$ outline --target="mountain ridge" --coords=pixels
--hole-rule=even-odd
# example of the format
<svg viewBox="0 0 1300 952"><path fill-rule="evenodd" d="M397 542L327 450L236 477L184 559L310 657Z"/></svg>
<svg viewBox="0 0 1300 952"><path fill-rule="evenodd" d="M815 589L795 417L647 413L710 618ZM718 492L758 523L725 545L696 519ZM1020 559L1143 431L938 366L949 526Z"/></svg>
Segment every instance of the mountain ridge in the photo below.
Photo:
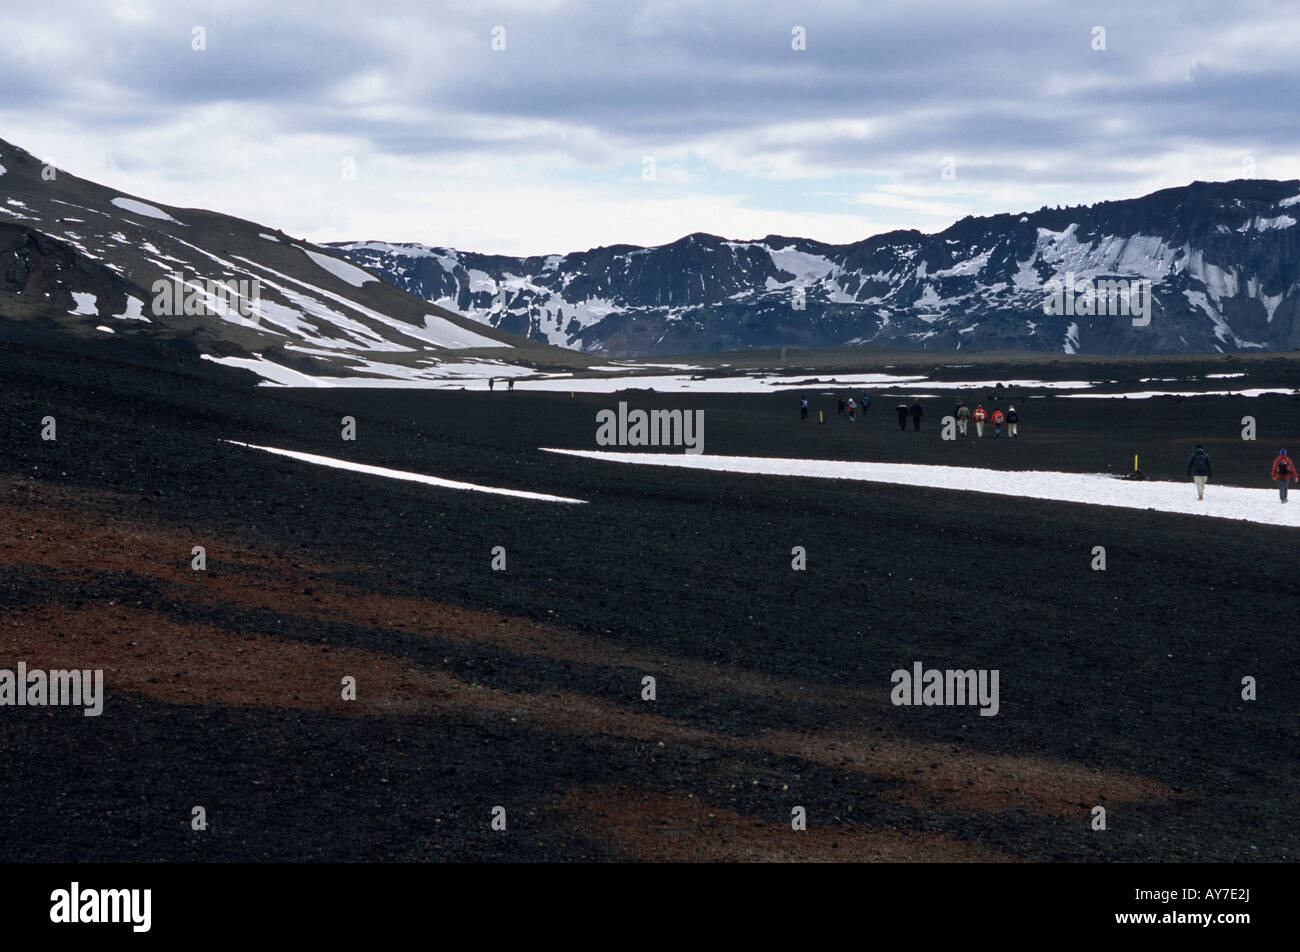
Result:
<svg viewBox="0 0 1300 952"><path fill-rule="evenodd" d="M786 235L740 240L698 232L659 246L613 245L564 254L523 256L489 255L415 243L331 242L328 246L415 295L496 328L559 346L609 356L651 356L778 347L826 347L863 344L933 349L1014 349L1102 354L1280 350L1300 348L1300 242L1293 205L1300 203L1300 180L1239 179L1228 182L1194 182L1129 199L963 218L937 233L902 228L839 245ZM1052 281L1120 278L1152 282L1152 324L1143 328L1111 315L1059 320L1043 311Z"/></svg>

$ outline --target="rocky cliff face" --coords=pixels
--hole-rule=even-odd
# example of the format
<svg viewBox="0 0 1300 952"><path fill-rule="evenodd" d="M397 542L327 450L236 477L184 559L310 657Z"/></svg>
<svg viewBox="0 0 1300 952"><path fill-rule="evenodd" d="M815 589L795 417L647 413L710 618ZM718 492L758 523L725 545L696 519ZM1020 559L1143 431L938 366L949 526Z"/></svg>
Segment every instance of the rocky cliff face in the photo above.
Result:
<svg viewBox="0 0 1300 952"><path fill-rule="evenodd" d="M623 357L766 347L871 344L937 349L1002 348L1102 354L1300 349L1297 292L1300 288L1300 182L1242 181L1192 184L1131 200L965 219L936 234L896 231L844 246L780 236L740 242L697 233L660 247L613 246L564 255L517 258L373 241L337 244L338 251L419 297L506 331L566 347ZM1144 314L1114 313L1126 303ZM1086 292L1107 280L1099 297Z"/></svg>

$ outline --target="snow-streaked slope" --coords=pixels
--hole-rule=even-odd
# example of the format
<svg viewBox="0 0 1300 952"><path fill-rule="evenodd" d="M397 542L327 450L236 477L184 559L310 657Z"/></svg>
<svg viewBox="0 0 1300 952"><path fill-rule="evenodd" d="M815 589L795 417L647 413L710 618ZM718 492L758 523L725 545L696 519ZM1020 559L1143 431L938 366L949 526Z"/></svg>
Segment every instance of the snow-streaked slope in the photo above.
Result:
<svg viewBox="0 0 1300 952"><path fill-rule="evenodd" d="M208 211L168 209L60 171L50 178L42 160L0 141L6 172L0 183L0 228L5 231L0 258L0 321L50 320L81 332L87 316L115 317L116 321L100 325L135 343L182 337L202 354L233 358L275 380L306 385L311 378L383 373L390 355L405 355L393 363L395 380L416 369L426 377L452 352L522 348L535 360L543 349L440 309L398 289L331 252L256 223ZM291 350L296 374L280 367Z"/></svg>

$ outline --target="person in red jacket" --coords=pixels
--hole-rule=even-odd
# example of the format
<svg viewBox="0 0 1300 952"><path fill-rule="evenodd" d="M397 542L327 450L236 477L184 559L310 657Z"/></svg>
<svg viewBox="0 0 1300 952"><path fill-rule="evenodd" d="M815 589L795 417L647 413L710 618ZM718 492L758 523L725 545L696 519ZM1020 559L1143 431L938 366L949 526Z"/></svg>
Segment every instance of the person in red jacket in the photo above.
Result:
<svg viewBox="0 0 1300 952"><path fill-rule="evenodd" d="M1001 429L1005 418L1003 412L999 409L995 409L992 416L992 422L994 429L994 434L995 438L1000 437Z"/></svg>
<svg viewBox="0 0 1300 952"><path fill-rule="evenodd" d="M977 405L973 415L978 437L982 438L984 424L987 417L986 412L981 405Z"/></svg>
<svg viewBox="0 0 1300 952"><path fill-rule="evenodd" d="M1288 457L1286 449L1282 448L1273 463L1271 474L1279 489L1281 503L1287 503L1287 491L1289 482L1295 482L1297 478L1297 471L1294 462Z"/></svg>

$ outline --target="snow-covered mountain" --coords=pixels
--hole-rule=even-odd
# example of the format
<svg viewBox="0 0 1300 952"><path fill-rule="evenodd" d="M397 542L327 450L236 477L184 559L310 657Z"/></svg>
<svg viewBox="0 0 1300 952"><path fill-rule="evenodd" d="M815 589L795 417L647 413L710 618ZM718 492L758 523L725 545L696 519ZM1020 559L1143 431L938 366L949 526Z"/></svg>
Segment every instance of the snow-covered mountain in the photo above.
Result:
<svg viewBox="0 0 1300 952"><path fill-rule="evenodd" d="M257 371L268 379L302 383L313 377L371 376L410 379L482 374L508 360L533 359L550 350L413 297L326 249L268 227L210 211L162 206L70 175L0 140L0 336L107 339L167 345L182 352Z"/></svg>
<svg viewBox="0 0 1300 952"><path fill-rule="evenodd" d="M1005 348L1096 354L1300 349L1300 226L1300 183L1241 179L1226 183L1196 183L1131 200L965 219L934 235L898 230L844 246L779 236L741 242L698 233L659 247L614 246L567 254L518 258L378 241L337 243L335 249L412 294L490 326L551 344L614 356L643 356L767 347L872 344L936 349ZM1044 313L1055 284L1113 279L1133 282L1132 305L1140 304L1144 281L1151 281L1150 323L1123 316Z"/></svg>

